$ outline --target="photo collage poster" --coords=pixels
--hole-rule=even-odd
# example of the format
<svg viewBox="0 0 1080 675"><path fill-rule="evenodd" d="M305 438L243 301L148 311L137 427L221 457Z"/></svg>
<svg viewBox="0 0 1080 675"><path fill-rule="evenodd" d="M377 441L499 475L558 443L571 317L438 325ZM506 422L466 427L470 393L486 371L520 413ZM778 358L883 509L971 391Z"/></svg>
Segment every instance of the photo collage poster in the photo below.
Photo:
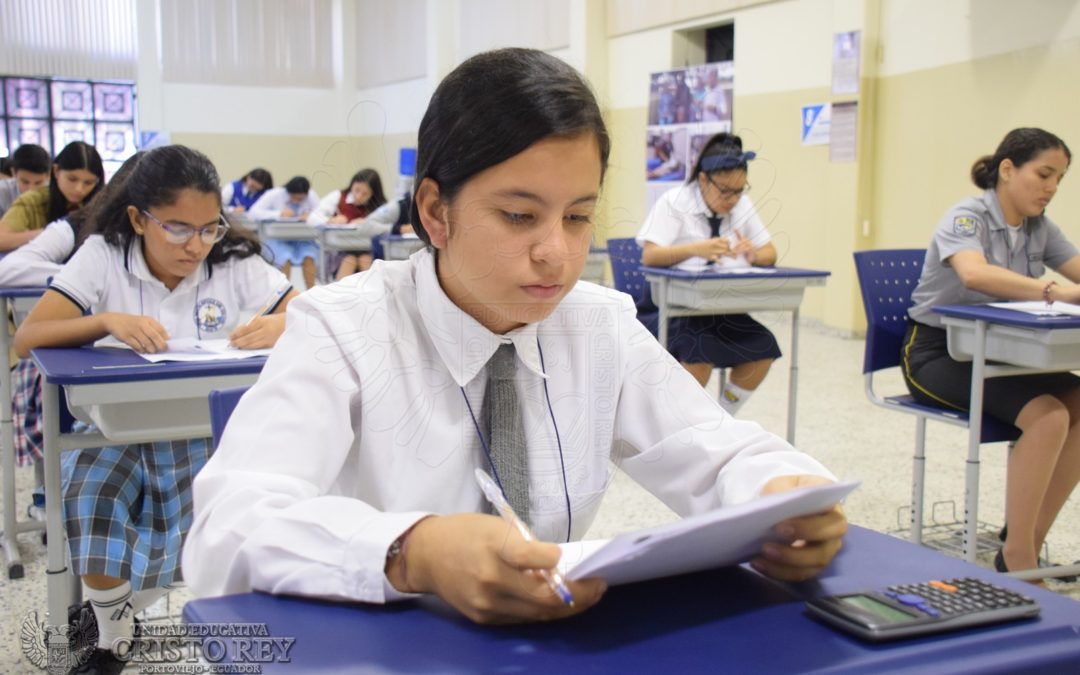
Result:
<svg viewBox="0 0 1080 675"><path fill-rule="evenodd" d="M656 200L666 191L685 182L705 142L715 133L732 130L732 118L734 61L725 61L650 74L650 89L646 143L646 210L651 209Z"/></svg>

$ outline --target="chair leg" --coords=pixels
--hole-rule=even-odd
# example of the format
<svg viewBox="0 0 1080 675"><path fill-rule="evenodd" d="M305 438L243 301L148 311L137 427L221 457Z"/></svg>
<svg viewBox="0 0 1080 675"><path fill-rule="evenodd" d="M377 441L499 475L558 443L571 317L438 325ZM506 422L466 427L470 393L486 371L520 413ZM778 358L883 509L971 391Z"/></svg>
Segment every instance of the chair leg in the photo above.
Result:
<svg viewBox="0 0 1080 675"><path fill-rule="evenodd" d="M912 489L911 518L911 539L914 544L922 544L922 532L924 513L925 446L926 418L919 416L917 418L915 444L915 452L913 458Z"/></svg>
<svg viewBox="0 0 1080 675"><path fill-rule="evenodd" d="M722 400L723 393L726 386L727 374L727 370L723 368L718 368L718 400Z"/></svg>

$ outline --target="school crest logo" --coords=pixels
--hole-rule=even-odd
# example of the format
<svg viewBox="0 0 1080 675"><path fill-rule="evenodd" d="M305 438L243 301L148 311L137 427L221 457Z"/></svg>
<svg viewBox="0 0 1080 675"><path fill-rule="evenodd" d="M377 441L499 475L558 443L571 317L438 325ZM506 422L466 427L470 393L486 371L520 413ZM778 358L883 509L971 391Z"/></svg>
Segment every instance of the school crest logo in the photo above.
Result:
<svg viewBox="0 0 1080 675"><path fill-rule="evenodd" d="M65 673L80 666L89 660L98 641L98 630L92 611L88 605L70 609L69 623L61 626L48 627L39 617L37 611L32 611L25 616L20 633L22 651L27 660L39 669L46 669L50 673ZM69 640L66 648L49 645L52 634L65 635Z"/></svg>
<svg viewBox="0 0 1080 675"><path fill-rule="evenodd" d="M961 236L973 236L977 230L977 224L974 218L969 216L958 216L954 218L953 227L954 233Z"/></svg>
<svg viewBox="0 0 1080 675"><path fill-rule="evenodd" d="M198 326L201 331L213 332L222 329L226 323L226 310L224 304L217 300L212 298L204 298L198 302L195 308L195 320Z"/></svg>

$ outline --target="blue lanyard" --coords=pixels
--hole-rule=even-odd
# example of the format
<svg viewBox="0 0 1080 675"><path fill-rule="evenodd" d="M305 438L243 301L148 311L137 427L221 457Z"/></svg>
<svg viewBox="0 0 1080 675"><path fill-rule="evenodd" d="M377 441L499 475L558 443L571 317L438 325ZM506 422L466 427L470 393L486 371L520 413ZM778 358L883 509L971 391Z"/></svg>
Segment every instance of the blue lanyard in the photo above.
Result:
<svg viewBox="0 0 1080 675"><path fill-rule="evenodd" d="M567 543L571 541L572 521L572 511L570 502L563 450L560 436L550 399L546 377L543 382L544 392L556 438L559 454L560 463L567 513L568 522L566 538ZM470 415L493 477L505 496L505 492L500 477L496 468L488 445L480 428L472 407L463 387L459 387ZM542 371L546 375L546 368L541 345L537 337L537 345Z"/></svg>

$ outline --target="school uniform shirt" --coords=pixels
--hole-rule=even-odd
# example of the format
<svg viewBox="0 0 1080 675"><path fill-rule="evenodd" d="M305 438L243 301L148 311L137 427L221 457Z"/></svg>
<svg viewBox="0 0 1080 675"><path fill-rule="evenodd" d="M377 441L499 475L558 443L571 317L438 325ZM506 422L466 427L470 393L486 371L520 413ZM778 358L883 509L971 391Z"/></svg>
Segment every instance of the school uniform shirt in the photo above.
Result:
<svg viewBox="0 0 1080 675"><path fill-rule="evenodd" d="M0 287L15 286L19 287L46 286L50 278L57 274L65 260L72 254L76 240L75 230L69 221L65 218L51 223L35 238L5 255L0 261Z"/></svg>
<svg viewBox="0 0 1080 675"><path fill-rule="evenodd" d="M434 253L424 248L405 261L376 261L370 271L306 292L289 304L287 326L256 383L238 403L216 453L194 482L195 520L184 550L184 579L198 595L212 595L252 590L376 603L403 597L387 582L383 571L389 545L424 515L488 511L472 472L488 465L473 420L480 421L488 360L502 343L516 346L516 385L527 441L530 523L540 540L580 540L592 523L611 478L611 461L683 516L753 500L771 477L794 474L831 475L822 465L754 423L731 418L656 341L638 321L629 295L580 281L547 319L497 336L448 299L436 278Z"/></svg>
<svg viewBox="0 0 1080 675"><path fill-rule="evenodd" d="M935 327L943 327L942 318L930 309L940 304L977 304L995 301L999 299L965 287L948 259L960 251L970 250L983 254L989 263L1032 278L1042 277L1048 267L1056 269L1078 254L1078 248L1067 240L1059 227L1044 214L1026 218L1018 229L1013 230L1007 225L995 189L987 189L981 195L963 200L950 209L939 222L927 252L920 280L912 295L913 306L907 311L912 320Z"/></svg>
<svg viewBox="0 0 1080 675"><path fill-rule="evenodd" d="M243 179L239 179L225 185L222 189L222 204L227 208L234 208L242 205L245 209L249 209L255 202L266 190L255 192L250 192L245 188Z"/></svg>
<svg viewBox="0 0 1080 675"><path fill-rule="evenodd" d="M8 210L20 194L16 178L7 178L0 180L0 218Z"/></svg>
<svg viewBox="0 0 1080 675"><path fill-rule="evenodd" d="M282 290L287 294L289 285L283 274L256 254L242 259L234 257L211 267L205 263L183 280L171 291L150 272L143 254L141 238L136 238L128 251L107 243L101 235L91 235L53 279L50 288L62 294L84 311L93 313L116 312L153 317L168 330L171 338L225 339L238 323L242 311L258 309Z"/></svg>
<svg viewBox="0 0 1080 675"><path fill-rule="evenodd" d="M287 206L295 210L298 205L290 204L289 194L284 187L277 187L266 191L249 209L249 217L256 220L271 220L279 218L282 210ZM304 200L299 206L300 210L292 217L306 217L319 203L319 196L312 188Z"/></svg>
<svg viewBox="0 0 1080 675"><path fill-rule="evenodd" d="M0 223L10 231L15 232L21 232L41 229L45 227L48 208L49 188L47 186L24 193L18 197L4 214Z"/></svg>
<svg viewBox="0 0 1080 675"><path fill-rule="evenodd" d="M325 195L319 202L309 215L307 219L308 224L315 225L326 224L337 212L337 207L342 195L343 190L333 190ZM346 195L346 202L350 204L354 203L351 193Z"/></svg>
<svg viewBox="0 0 1080 675"><path fill-rule="evenodd" d="M635 240L643 247L646 241L665 247L700 241L711 238L713 234L707 219L714 214L706 203L696 180L688 184L683 184L664 193L651 209ZM733 247L736 242L735 232L749 240L756 249L770 242L769 233L759 218L749 197L743 194L728 215L722 215L719 236L727 238ZM750 263L744 255L722 257L712 266L706 258L695 256L676 264L673 268L695 272L711 267L724 268L750 267Z"/></svg>

